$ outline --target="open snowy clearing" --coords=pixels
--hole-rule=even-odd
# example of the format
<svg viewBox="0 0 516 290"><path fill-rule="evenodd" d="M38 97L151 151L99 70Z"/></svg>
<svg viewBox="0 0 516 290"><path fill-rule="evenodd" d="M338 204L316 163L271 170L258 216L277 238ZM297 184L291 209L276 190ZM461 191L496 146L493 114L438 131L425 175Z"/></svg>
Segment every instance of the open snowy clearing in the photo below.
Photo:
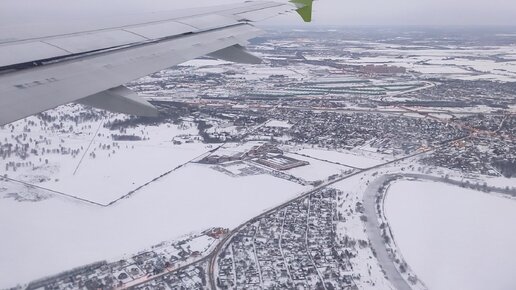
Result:
<svg viewBox="0 0 516 290"><path fill-rule="evenodd" d="M291 124L287 121L276 120L272 120L268 122L267 122L265 126L267 127L284 128L290 128L294 125Z"/></svg>
<svg viewBox="0 0 516 290"><path fill-rule="evenodd" d="M146 187L129 198L109 207L94 206L60 197L55 197L36 202L19 202L12 198L6 198L8 190L0 191L0 231L5 238L0 240L0 288L10 287L16 284L60 272L81 265L105 259L117 259L125 254L137 252L165 240L170 240L193 231L200 231L215 226L232 228L263 211L291 198L304 189L300 185L266 175L261 175L233 178L202 165L189 165Z"/></svg>
<svg viewBox="0 0 516 290"><path fill-rule="evenodd" d="M415 181L399 181L393 183L389 189L385 202L385 212L397 245L408 264L431 290L451 289L516 289L514 273L516 266L516 247L516 228L511 226L516 217L516 202L484 193L440 183Z"/></svg>
<svg viewBox="0 0 516 290"><path fill-rule="evenodd" d="M485 58L504 57L511 60L515 49L511 46L486 46L440 49L442 48L414 49L406 49L410 46L400 46L394 45L386 46L380 43L371 43L371 48L376 52L376 56L367 56L356 59L352 58L341 60L342 63L351 63L364 65L373 64L384 64L403 67L409 70L429 75L438 75L446 78L472 80L488 80L506 82L513 82L516 78L516 66L514 61L497 62L496 60ZM347 50L360 52L364 50L364 44L360 44L360 47L354 47L351 43Z"/></svg>
<svg viewBox="0 0 516 290"><path fill-rule="evenodd" d="M372 154L366 153L369 155L363 155L356 153L348 151L349 152L343 152L331 151L319 149L304 149L297 152L297 153L305 155L319 159L342 164L353 167L360 168L367 168L381 164L389 161L384 157L380 157L378 153L373 158ZM385 158L383 161L382 158Z"/></svg>
<svg viewBox="0 0 516 290"><path fill-rule="evenodd" d="M76 156L69 154L33 154L22 160L14 155L7 158L4 162L32 162L32 166L19 167L16 171L0 168L0 174L6 174L10 178L74 196L105 205L119 198L149 181L208 151L207 145L200 143L193 143L178 145L173 144L174 139L185 141L181 138L197 138L198 130L191 123L185 123L181 127L169 124L162 124L158 126L138 126L126 129L124 136L138 137L142 139L137 141L116 141L111 136L122 133L101 127L96 131L101 123L92 121L90 128L80 133L69 133L51 132L36 130L24 134L36 141L43 134L50 144L34 146L38 152L43 148L57 150L64 148L71 150L76 150L80 153ZM0 130L0 137L8 139L12 137L8 129ZM15 124L17 133L23 130L24 123L21 121Z"/></svg>
<svg viewBox="0 0 516 290"><path fill-rule="evenodd" d="M377 172L370 172L359 174L334 184L333 187L344 192L344 197L341 204L339 204L338 209L347 220L343 223L339 223L337 230L337 234L341 236L345 235L358 240L368 240L363 222L360 218L360 214L355 213L357 203L362 203L362 195L368 186L369 182L376 178ZM389 280L385 278L381 268L370 247L358 248L356 259L351 259L353 266L353 272L362 277L356 281L358 289L380 289L384 290L391 289L395 289Z"/></svg>
<svg viewBox="0 0 516 290"><path fill-rule="evenodd" d="M189 146L182 146L174 148L157 146L140 146L128 150L124 150L110 158L102 158L94 162L88 160L84 161L80 168L74 176L73 169L65 170L61 170L57 183L52 180L41 184L45 187L89 200L100 203L105 205L170 170L206 152L205 146L201 144L194 144Z"/></svg>
<svg viewBox="0 0 516 290"><path fill-rule="evenodd" d="M298 167L285 171L287 173L299 178L301 178L307 181L323 181L327 179L331 176L353 171L352 168L336 164L334 164L306 157L294 154L285 154L285 156L299 160L306 161L311 164L303 166Z"/></svg>

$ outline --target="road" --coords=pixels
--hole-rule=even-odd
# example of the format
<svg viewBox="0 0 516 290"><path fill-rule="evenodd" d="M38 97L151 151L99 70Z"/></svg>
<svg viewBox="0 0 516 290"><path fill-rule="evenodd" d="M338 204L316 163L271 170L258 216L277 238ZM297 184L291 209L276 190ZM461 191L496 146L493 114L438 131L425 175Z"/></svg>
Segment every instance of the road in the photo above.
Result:
<svg viewBox="0 0 516 290"><path fill-rule="evenodd" d="M118 288L116 288L116 290L127 289L134 289L134 288L143 284L162 277L162 276L183 270L191 266L196 265L205 261L210 258L210 254L199 259L174 269L167 270L159 274L148 277L148 276L143 277L139 279L137 279L125 284L122 286Z"/></svg>

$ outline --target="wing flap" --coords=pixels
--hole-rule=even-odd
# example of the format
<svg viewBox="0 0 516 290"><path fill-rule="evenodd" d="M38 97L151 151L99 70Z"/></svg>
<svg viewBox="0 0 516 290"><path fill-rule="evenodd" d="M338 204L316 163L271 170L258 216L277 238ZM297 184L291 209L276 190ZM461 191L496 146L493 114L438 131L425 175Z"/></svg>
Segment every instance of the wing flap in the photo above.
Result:
<svg viewBox="0 0 516 290"><path fill-rule="evenodd" d="M221 27L225 27L234 25L239 24L239 22L231 18L215 14L207 15L195 17L190 17L176 20L176 21L196 28L199 30L207 30Z"/></svg>
<svg viewBox="0 0 516 290"><path fill-rule="evenodd" d="M188 25L176 22L168 21L162 23L146 25L137 27L125 28L124 30L140 35L149 39L157 39L179 35L188 33L192 33L196 31L196 29Z"/></svg>
<svg viewBox="0 0 516 290"><path fill-rule="evenodd" d="M279 14L285 13L293 10L293 7L290 5L284 4L282 5L278 5L261 9L244 12L236 14L239 20L244 21L248 21L255 22L264 20L275 16Z"/></svg>
<svg viewBox="0 0 516 290"><path fill-rule="evenodd" d="M196 33L208 30L236 25L240 23L229 17L213 14L215 15L207 15L183 18L173 21L168 21L157 23L133 26L122 29L107 30L44 38L27 42L17 42L0 45L0 68L7 67L17 64L21 64L48 60L55 58L106 50L128 45L135 45L144 42L153 41L157 41L163 38L168 38L182 35L188 33Z"/></svg>
<svg viewBox="0 0 516 290"><path fill-rule="evenodd" d="M150 40L139 35L127 31L119 30L113 30L111 31L102 31L80 35L76 35L51 39L45 40L45 42L49 44L67 51L72 54L83 53L93 51L100 49L104 49L126 45Z"/></svg>
<svg viewBox="0 0 516 290"><path fill-rule="evenodd" d="M39 42L21 43L3 46L0 46L0 68L14 65L24 63L35 61L41 59L46 59L63 56L70 54L70 52L43 42Z"/></svg>

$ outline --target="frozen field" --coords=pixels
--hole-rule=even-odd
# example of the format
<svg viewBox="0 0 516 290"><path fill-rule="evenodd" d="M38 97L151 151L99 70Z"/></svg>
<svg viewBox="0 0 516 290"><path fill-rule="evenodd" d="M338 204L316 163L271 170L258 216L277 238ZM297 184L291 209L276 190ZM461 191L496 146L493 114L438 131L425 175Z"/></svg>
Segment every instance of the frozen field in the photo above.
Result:
<svg viewBox="0 0 516 290"><path fill-rule="evenodd" d="M512 226L516 218L516 202L510 200L467 189L439 183L414 181L399 181L391 185L385 203L385 212L398 247L408 264L431 290L460 289L480 290L487 289L516 289L516 279L513 272L516 267L516 227Z"/></svg>
<svg viewBox="0 0 516 290"><path fill-rule="evenodd" d="M516 78L516 64L513 60L514 51L514 46L483 47L485 46L454 48L450 47L446 49L439 48L417 49L407 49L407 46L403 46L392 45L386 46L380 43L370 43L377 55L358 58L351 58L347 59L337 58L331 58L342 63L353 63L365 65L370 64L383 64L404 67L408 70L430 75L436 75L449 78L471 80L487 80L505 82L513 82ZM502 62L487 58L493 58L493 56L500 56L505 57L509 60ZM363 47L358 47L356 51L363 51ZM353 43L348 43L352 46L347 49L353 48Z"/></svg>
<svg viewBox="0 0 516 290"><path fill-rule="evenodd" d="M0 166L0 175L6 174L10 178L71 195L105 205L115 200L166 172L172 170L178 166L191 160L209 150L206 145L198 142L186 144L181 138L195 138L198 133L197 128L190 123L186 122L180 127L172 124L163 124L156 126L148 126L140 125L133 128L127 128L123 134L117 130L111 130L104 128L100 122L85 122L79 132L64 133L44 126L31 126L29 133L24 133L25 121L19 121L13 125L15 133L11 133L7 127L0 131L0 138L16 143L15 134L25 135L31 150L35 150L39 154L29 154L27 158L23 160L13 154L2 162L31 162L32 165L19 167L15 170ZM142 138L137 141L116 141L111 137L117 134ZM174 145L172 140L180 140L184 142L180 145ZM57 151L57 153L39 153L45 150ZM66 126L78 126L71 122L65 122ZM72 110L76 107L63 107L63 110ZM38 142L28 140L39 140L44 137L45 142ZM38 119L32 117L28 119L39 123ZM79 153L75 155L67 153L75 150ZM117 118L114 114L110 119Z"/></svg>
<svg viewBox="0 0 516 290"><path fill-rule="evenodd" d="M19 282L25 282L95 261L107 259L117 259L125 254L134 253L165 240L170 240L193 231L200 231L215 226L232 228L265 210L294 196L304 189L300 185L266 175L261 175L233 178L202 165L189 165L146 187L129 198L109 207L100 207L58 197L53 197L37 202L19 202L12 198L7 198L9 191L0 189L0 231L2 235L0 242L0 288L13 286Z"/></svg>
<svg viewBox="0 0 516 290"><path fill-rule="evenodd" d="M334 164L306 157L294 154L285 154L285 156L293 158L299 160L306 161L310 163L309 165L299 167L291 169L286 171L287 173L292 175L303 179L307 181L323 181L331 176L353 171L352 168L336 164Z"/></svg>
<svg viewBox="0 0 516 290"><path fill-rule="evenodd" d="M39 185L55 190L96 202L100 203L105 205L114 200L159 176L164 173L206 152L205 145L201 144L192 144L185 146L176 146L176 148L171 148L171 146L138 146L131 150L124 150L108 159L108 158L99 159L94 162L91 160L85 160L75 175L73 173L73 168L61 167L57 181L51 180Z"/></svg>
<svg viewBox="0 0 516 290"><path fill-rule="evenodd" d="M320 149L304 149L297 152L297 153L320 159L338 163L353 167L360 168L366 168L381 164L390 161L386 159L384 161L377 153L374 157L372 153L364 152L362 154L351 152L350 151L344 152L331 151Z"/></svg>

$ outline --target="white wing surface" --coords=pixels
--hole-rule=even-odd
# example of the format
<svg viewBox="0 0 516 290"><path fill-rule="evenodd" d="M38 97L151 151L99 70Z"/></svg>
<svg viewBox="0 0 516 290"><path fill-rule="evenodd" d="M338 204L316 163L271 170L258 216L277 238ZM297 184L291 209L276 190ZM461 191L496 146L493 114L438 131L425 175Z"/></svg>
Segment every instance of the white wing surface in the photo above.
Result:
<svg viewBox="0 0 516 290"><path fill-rule="evenodd" d="M0 126L25 117L71 102L81 103L113 111L137 115L152 116L157 113L155 108L124 87L123 84L188 60L209 54L218 58L246 63L258 63L259 59L248 53L241 45L260 34L260 30L251 25L257 21L295 10L308 22L311 18L311 0L292 0L291 3L261 2L251 2L198 9L159 13L151 16L133 17L115 24L104 25L97 23L75 27L72 23L68 26L40 27L36 30L24 29L0 29Z"/></svg>

